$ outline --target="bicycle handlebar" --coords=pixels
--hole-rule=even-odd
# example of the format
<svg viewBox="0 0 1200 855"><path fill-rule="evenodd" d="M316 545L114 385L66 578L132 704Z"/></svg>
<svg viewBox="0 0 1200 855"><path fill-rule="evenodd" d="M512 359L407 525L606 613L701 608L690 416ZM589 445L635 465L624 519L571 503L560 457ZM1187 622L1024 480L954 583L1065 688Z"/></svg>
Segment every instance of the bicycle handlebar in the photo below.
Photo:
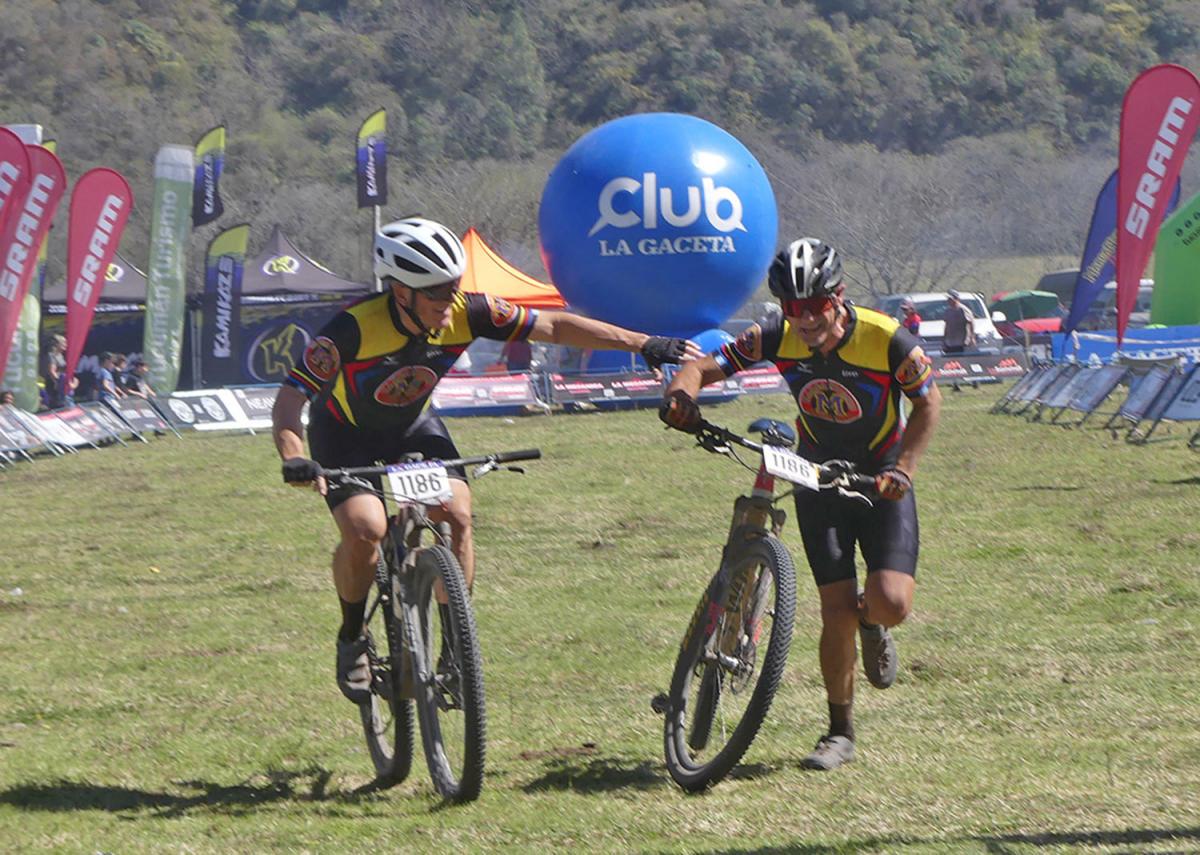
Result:
<svg viewBox="0 0 1200 855"><path fill-rule="evenodd" d="M498 464L518 461L539 459L541 455L540 449L524 449L526 450L510 451L452 459L433 459L412 462L436 462L445 467L488 465L493 468ZM361 467L322 468L320 473L323 477L330 478L380 475L387 474L392 465Z"/></svg>
<svg viewBox="0 0 1200 855"><path fill-rule="evenodd" d="M870 503L870 496L876 494L877 487L875 476L858 473L853 464L846 461L828 461L824 463L812 463L818 468L819 482L822 488L836 488L847 493L858 494ZM751 440L723 427L701 419L699 426L695 432L698 444L710 452L719 453L721 444L732 443L757 452L763 452L764 444Z"/></svg>

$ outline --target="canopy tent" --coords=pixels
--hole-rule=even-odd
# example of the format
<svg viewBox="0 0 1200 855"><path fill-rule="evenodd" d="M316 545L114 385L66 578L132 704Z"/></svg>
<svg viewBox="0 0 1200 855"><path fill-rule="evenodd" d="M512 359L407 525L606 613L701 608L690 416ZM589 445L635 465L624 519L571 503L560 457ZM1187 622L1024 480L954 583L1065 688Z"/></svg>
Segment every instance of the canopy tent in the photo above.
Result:
<svg viewBox="0 0 1200 855"><path fill-rule="evenodd" d="M257 256L247 260L244 268L242 294L246 302L291 302L331 295L355 296L371 293L371 286L339 277L297 249L280 227L276 224L269 239Z"/></svg>
<svg viewBox="0 0 1200 855"><path fill-rule="evenodd" d="M139 307L145 302L146 290L146 275L126 260L117 252L108 268L97 306L97 311L125 310L135 306ZM65 311L65 305L67 301L66 279L46 285L42 299L48 310L56 313Z"/></svg>
<svg viewBox="0 0 1200 855"><path fill-rule="evenodd" d="M481 292L500 297L524 307L558 309L565 307L566 303L553 285L536 280L513 267L486 244L475 228L470 228L463 239L468 258L468 266L462 280L462 290Z"/></svg>

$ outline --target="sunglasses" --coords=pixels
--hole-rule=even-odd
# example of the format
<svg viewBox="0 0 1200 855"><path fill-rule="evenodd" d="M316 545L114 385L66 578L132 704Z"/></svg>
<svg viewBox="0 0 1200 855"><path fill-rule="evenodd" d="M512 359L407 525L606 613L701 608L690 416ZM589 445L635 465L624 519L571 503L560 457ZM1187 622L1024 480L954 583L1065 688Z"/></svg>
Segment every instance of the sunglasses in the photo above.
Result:
<svg viewBox="0 0 1200 855"><path fill-rule="evenodd" d="M834 304L834 296L821 296L788 300L783 302L783 311L786 316L799 317L806 313L816 316L828 310Z"/></svg>
<svg viewBox="0 0 1200 855"><path fill-rule="evenodd" d="M452 300L458 293L460 289L460 284L458 280L444 284L418 289L427 299L437 302L444 302Z"/></svg>

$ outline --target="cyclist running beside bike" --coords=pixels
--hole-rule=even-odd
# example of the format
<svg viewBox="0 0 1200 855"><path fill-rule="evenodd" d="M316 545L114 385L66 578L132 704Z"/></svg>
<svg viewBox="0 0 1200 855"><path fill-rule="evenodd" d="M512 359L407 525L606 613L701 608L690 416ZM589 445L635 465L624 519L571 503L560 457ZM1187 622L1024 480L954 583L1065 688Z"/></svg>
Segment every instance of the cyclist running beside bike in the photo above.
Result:
<svg viewBox="0 0 1200 855"><path fill-rule="evenodd" d="M808 768L830 770L854 759L855 735L852 712L856 658L855 631L861 637L865 675L877 689L891 686L899 663L890 629L903 621L911 610L920 537L912 478L937 425L942 401L929 362L915 336L886 315L854 306L844 298L842 262L836 250L817 239L803 237L776 255L768 274L769 289L781 301L783 313L751 327L713 354L682 366L668 388L659 415L670 427L694 432L701 418L696 399L701 388L766 360L776 364L798 404L798 453L812 461L848 460L863 474L874 475L880 500L872 508L832 492L797 491L795 501L803 544L820 596L822 623L819 654L829 707L830 728L802 763ZM867 567L865 590L859 592L854 550L857 542ZM913 407L906 426L901 411L902 393Z"/></svg>
<svg viewBox="0 0 1200 855"><path fill-rule="evenodd" d="M285 482L298 486L313 484L325 497L341 535L332 562L334 582L341 603L342 621L337 640L337 682L344 695L359 704L369 698L368 642L363 633L365 603L373 582L379 544L387 528L382 500L362 488L351 487L327 492L319 469L397 462L407 453L420 452L427 458L449 459L461 457L443 422L428 409L433 388L475 338L542 341L577 347L640 352L651 366L702 356L693 342L652 336L563 312L527 309L481 293L460 292L459 283L466 266L466 253L458 237L442 224L412 216L383 226L374 237L375 274L386 286L384 292L359 300L334 317L311 341L302 360L282 383L273 410L273 432ZM470 492L464 471L451 469L451 500L430 512L431 519L450 523L452 546L470 588L474 572ZM305 456L301 410L310 401L308 438L312 460Z"/></svg>

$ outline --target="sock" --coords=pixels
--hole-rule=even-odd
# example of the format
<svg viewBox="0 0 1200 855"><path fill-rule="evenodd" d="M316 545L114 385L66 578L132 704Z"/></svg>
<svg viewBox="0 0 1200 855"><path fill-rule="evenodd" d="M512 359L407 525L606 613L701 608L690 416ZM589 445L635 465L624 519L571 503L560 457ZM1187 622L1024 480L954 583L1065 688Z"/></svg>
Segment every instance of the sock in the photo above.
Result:
<svg viewBox="0 0 1200 855"><path fill-rule="evenodd" d="M366 607L366 598L358 602L349 602L339 597L342 614L342 624L338 634L339 640L350 641L357 639L362 633L363 623Z"/></svg>
<svg viewBox="0 0 1200 855"><path fill-rule="evenodd" d="M852 703L838 704L828 702L830 718L830 736L839 735L844 736L853 741L855 737L852 715Z"/></svg>

